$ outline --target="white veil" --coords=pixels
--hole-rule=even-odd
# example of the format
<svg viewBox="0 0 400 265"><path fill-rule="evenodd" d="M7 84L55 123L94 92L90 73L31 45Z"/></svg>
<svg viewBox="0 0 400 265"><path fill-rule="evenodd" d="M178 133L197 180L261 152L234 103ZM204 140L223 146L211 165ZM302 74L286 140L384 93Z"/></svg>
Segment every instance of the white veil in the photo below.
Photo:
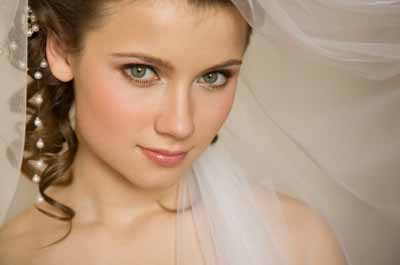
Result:
<svg viewBox="0 0 400 265"><path fill-rule="evenodd" d="M237 265L294 264L288 257L289 244L295 236L289 226L284 194L298 199L325 218L341 245L349 265L399 264L400 222L400 145L397 137L400 133L400 126L395 116L400 110L400 1L335 0L232 0L255 30L245 60L233 109L226 123L219 134L219 141L204 153L182 179L180 186L176 249L177 264ZM0 223L32 203L36 195L36 186L20 176L19 170L23 154L26 84L25 72L18 70L26 60L26 39L22 37L24 30L10 30L26 8L26 1L0 0L0 39L4 46L0 61L3 95L0 99L1 134ZM309 230L305 244L318 253L318 231ZM304 253L312 265L315 253Z"/></svg>
<svg viewBox="0 0 400 265"><path fill-rule="evenodd" d="M1 89L2 95L0 98L0 116L3 123L0 129L0 166L2 174L0 181L1 192L0 207L0 223L4 222L8 209L12 210L10 206L12 202L20 180L20 170L22 162L26 114L26 90L27 76L24 69L27 64L27 48L26 27L23 16L26 5L26 1L1 1L0 4L0 67Z"/></svg>

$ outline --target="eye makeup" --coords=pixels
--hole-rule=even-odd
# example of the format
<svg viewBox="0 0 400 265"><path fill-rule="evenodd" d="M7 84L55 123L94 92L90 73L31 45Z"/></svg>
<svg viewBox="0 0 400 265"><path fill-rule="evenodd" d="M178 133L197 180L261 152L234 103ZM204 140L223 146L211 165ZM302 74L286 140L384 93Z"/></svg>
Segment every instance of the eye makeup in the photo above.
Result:
<svg viewBox="0 0 400 265"><path fill-rule="evenodd" d="M160 80L159 72L157 68L151 65L140 63L132 63L126 64L121 66L120 69L122 73L127 80L135 85L142 87L149 87L153 85ZM203 86L207 88L208 90L221 89L225 87L229 84L230 80L234 75L236 71L228 69L223 69L221 70L214 70L202 75L199 79L204 79L205 76L212 74L219 74L225 79L224 83L219 85L207 84L207 82L202 82L196 81ZM144 80L134 76L132 70L136 68L146 72L145 74L149 73L153 73L154 77L155 78L145 79Z"/></svg>

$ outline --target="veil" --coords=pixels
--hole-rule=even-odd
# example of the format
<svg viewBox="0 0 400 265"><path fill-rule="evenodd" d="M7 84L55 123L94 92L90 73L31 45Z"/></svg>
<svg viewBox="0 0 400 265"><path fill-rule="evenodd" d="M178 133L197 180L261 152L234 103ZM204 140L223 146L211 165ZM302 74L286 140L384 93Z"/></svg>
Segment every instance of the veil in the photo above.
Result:
<svg viewBox="0 0 400 265"><path fill-rule="evenodd" d="M400 240L400 140L400 123L396 122L400 107L400 0L232 0L254 31L245 59L232 112L219 134L219 141L204 152L193 164L192 168L181 177L176 228L176 265L194 264L225 265L298 264L289 258L290 246L296 235L290 225L293 220L287 214L287 207L299 209L314 217L315 224L303 229L307 232L307 241L301 242L312 250L305 254L309 264L315 264L314 258L321 252L319 225L321 219L336 237L345 255L345 264L360 265L386 264L391 265L400 264L399 244ZM23 154L26 107L26 18L27 0L0 0L0 73L2 82L0 143L2 175L0 179L0 224L4 223L25 207L32 205L38 193L34 184L21 175L20 170Z"/></svg>

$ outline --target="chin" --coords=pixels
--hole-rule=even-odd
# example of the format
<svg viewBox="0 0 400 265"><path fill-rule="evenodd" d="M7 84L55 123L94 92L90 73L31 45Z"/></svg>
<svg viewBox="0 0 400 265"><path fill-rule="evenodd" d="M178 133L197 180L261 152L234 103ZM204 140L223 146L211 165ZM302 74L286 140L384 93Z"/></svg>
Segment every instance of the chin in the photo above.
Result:
<svg viewBox="0 0 400 265"><path fill-rule="evenodd" d="M150 166L142 164L142 167L128 170L123 174L127 180L135 186L147 190L161 190L166 189L178 183L185 172L186 167L182 166L173 168L165 168L159 167L152 165Z"/></svg>

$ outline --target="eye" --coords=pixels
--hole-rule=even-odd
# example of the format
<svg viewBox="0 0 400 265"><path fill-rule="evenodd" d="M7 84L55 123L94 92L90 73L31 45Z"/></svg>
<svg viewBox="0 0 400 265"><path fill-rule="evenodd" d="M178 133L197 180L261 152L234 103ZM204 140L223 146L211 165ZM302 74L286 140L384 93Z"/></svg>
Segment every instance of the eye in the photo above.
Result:
<svg viewBox="0 0 400 265"><path fill-rule="evenodd" d="M228 71L214 71L216 72L212 72L208 73L201 77L201 82L199 82L210 86L213 88L220 88L226 86L230 77L231 77L231 73Z"/></svg>
<svg viewBox="0 0 400 265"><path fill-rule="evenodd" d="M141 83L146 83L158 79L158 77L154 69L151 67L147 65L139 64L132 64L124 67L125 72L128 76L130 78L134 81Z"/></svg>

